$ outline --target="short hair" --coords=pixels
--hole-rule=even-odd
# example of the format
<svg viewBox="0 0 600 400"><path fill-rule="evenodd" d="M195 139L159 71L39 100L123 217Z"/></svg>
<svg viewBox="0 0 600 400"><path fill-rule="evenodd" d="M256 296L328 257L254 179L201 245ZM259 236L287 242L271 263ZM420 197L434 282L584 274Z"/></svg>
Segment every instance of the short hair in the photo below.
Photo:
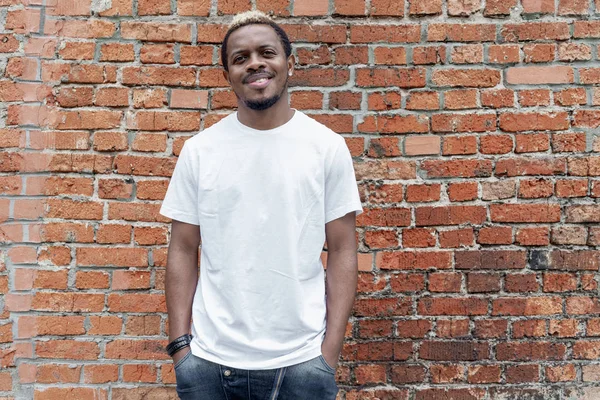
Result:
<svg viewBox="0 0 600 400"><path fill-rule="evenodd" d="M221 59L223 67L228 72L227 51L227 43L230 35L238 29L244 26L258 24L267 25L274 29L279 38L284 50L286 58L290 56L292 51L290 42L288 37L284 30L269 17L261 11L248 11L237 15L236 15L229 26L221 45Z"/></svg>

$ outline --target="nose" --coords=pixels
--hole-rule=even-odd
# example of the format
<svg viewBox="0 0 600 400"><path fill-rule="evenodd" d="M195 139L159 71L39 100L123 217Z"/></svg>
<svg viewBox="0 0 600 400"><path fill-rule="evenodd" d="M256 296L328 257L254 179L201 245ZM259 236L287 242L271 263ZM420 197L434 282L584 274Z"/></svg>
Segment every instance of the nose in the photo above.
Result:
<svg viewBox="0 0 600 400"><path fill-rule="evenodd" d="M251 53L247 64L247 69L250 70L257 70L265 67L264 59L257 53Z"/></svg>

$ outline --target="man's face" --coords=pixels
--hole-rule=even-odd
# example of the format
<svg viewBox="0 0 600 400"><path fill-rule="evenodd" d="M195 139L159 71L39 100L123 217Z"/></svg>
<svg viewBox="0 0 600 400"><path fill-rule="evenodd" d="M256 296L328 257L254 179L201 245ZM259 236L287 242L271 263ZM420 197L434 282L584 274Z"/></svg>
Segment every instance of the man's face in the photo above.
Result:
<svg viewBox="0 0 600 400"><path fill-rule="evenodd" d="M255 110L264 110L277 103L287 88L288 73L292 72L293 64L293 57L287 58L282 43L273 28L267 25L255 24L242 27L233 32L228 39L227 56L229 71L224 73L239 101L249 108Z"/></svg>

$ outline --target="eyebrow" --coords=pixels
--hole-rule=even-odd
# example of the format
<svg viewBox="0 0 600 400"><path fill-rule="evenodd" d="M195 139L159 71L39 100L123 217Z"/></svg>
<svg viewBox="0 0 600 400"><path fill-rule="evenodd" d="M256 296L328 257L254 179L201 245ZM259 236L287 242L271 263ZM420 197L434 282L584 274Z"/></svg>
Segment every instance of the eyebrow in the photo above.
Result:
<svg viewBox="0 0 600 400"><path fill-rule="evenodd" d="M275 46L272 44L264 44L266 45L262 45L257 49L262 50L266 48L272 48L276 50L276 46ZM242 53L246 51L245 49L239 49L241 50L236 50L231 53L230 58L232 58L236 55L240 53Z"/></svg>

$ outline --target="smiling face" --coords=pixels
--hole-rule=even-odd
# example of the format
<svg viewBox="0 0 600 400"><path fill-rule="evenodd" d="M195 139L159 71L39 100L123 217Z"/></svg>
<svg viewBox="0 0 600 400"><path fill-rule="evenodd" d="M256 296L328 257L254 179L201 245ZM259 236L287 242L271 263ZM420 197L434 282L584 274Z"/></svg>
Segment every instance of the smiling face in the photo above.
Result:
<svg viewBox="0 0 600 400"><path fill-rule="evenodd" d="M293 68L293 57L286 57L282 43L273 28L267 25L259 24L250 24L242 27L233 32L228 39L227 50L228 71L224 72L226 78L229 82L238 99L238 106L244 106L253 110L264 110L269 108L281 101L287 102L287 82L289 74Z"/></svg>

